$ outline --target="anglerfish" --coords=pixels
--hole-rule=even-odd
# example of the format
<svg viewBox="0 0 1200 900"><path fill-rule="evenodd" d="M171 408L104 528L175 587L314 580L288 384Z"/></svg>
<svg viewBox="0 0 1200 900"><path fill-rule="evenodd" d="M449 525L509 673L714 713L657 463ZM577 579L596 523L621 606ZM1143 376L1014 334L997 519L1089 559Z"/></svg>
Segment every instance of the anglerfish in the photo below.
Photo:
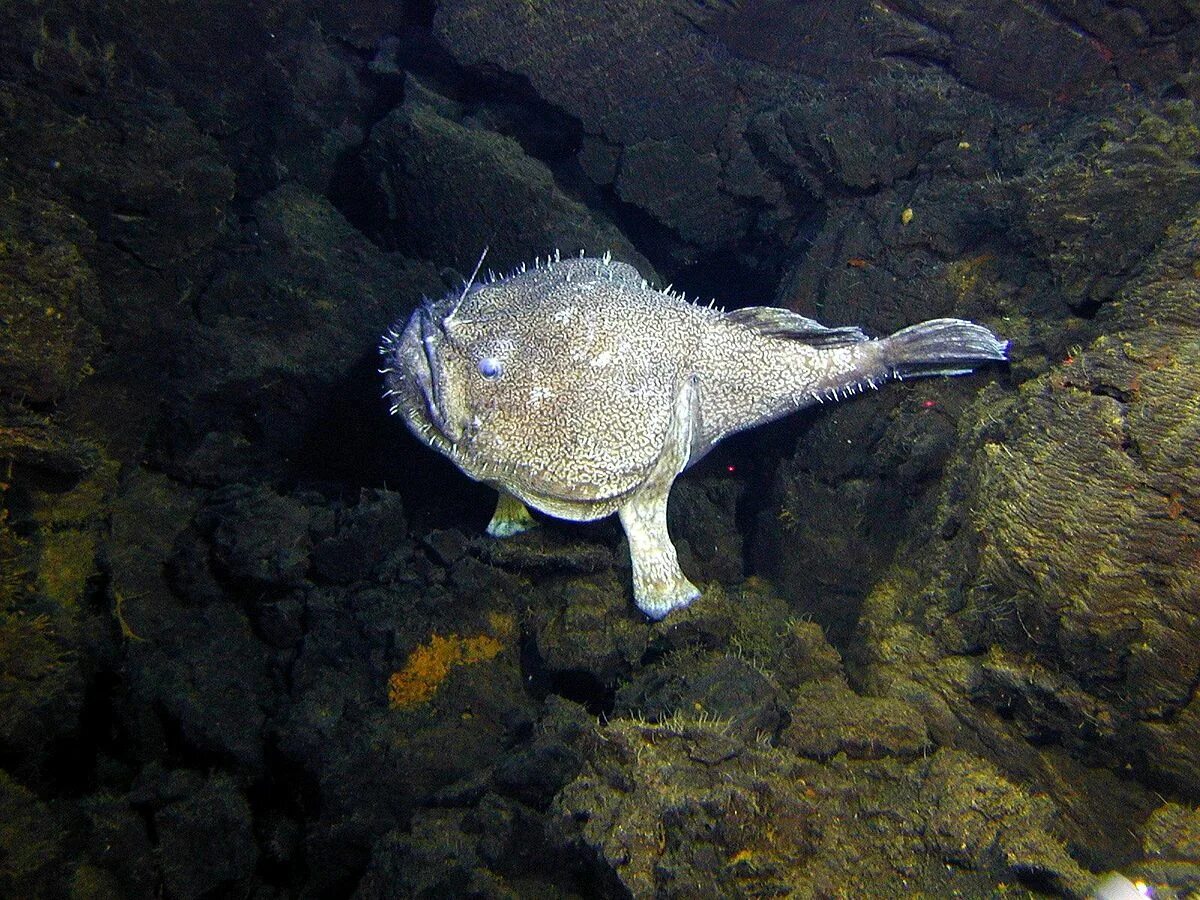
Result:
<svg viewBox="0 0 1200 900"><path fill-rule="evenodd" d="M399 323L382 338L383 372L392 409L421 441L449 457L466 475L495 487L501 494L487 532L503 538L533 525L528 507L568 520L587 521L617 513L629 542L635 604L653 620L696 600L701 592L682 574L667 526L667 500L676 477L727 436L820 402L836 401L896 378L964 374L983 363L1006 360L1007 343L982 325L955 318L932 319L872 340L858 327L830 327L785 309L760 306L724 310L691 302L676 292L652 288L633 266L605 257L553 258L504 276L475 279L437 301L425 300L401 328Z"/></svg>

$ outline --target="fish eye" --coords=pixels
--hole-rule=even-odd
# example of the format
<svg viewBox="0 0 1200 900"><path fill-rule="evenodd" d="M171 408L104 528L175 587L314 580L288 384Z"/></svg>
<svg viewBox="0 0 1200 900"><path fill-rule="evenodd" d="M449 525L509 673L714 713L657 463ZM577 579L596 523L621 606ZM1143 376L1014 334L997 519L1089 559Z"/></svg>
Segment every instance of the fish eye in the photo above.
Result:
<svg viewBox="0 0 1200 900"><path fill-rule="evenodd" d="M498 379L503 374L503 368L502 364L498 358L492 356L488 356L480 359L477 365L478 370L485 379L492 380Z"/></svg>

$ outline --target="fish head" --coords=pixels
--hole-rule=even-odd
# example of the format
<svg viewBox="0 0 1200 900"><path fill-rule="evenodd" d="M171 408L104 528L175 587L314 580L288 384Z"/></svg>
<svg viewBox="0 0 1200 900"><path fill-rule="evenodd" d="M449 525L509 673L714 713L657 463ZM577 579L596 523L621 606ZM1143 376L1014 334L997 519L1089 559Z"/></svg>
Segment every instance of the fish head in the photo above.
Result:
<svg viewBox="0 0 1200 900"><path fill-rule="evenodd" d="M384 339L385 375L389 395L394 398L393 411L402 415L412 431L426 443L448 455L469 470L471 457L479 453L478 439L506 408L506 393L511 390L510 372L518 365L519 341L505 315L469 302L484 286L476 286L461 293L451 293L439 301L424 301L411 315L401 334Z"/></svg>
<svg viewBox="0 0 1200 900"><path fill-rule="evenodd" d="M385 376L394 414L401 415L417 437L455 462L469 477L501 487L539 509L574 519L606 514L645 479L661 455L679 379L691 340L679 326L663 327L660 295L648 291L633 268L599 259L564 260L479 284L418 307L405 326L384 337Z"/></svg>

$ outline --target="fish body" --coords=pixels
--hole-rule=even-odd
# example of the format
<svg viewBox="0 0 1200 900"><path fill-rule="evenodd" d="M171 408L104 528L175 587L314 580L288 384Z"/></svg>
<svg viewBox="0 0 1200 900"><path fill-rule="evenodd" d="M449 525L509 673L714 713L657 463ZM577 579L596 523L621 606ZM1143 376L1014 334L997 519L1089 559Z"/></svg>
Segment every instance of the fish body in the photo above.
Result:
<svg viewBox="0 0 1200 900"><path fill-rule="evenodd" d="M895 377L962 373L985 361L1005 359L1006 344L984 327L956 319L933 320L872 341L857 327L830 328L786 310L763 306L726 311L687 302L681 295L651 288L634 267L606 257L550 260L424 303L401 328L390 329L381 346L386 389L392 408L419 439L452 459L467 475L498 488L502 498L488 531L499 536L518 532L532 523L524 504L560 518L583 521L618 513L631 545L635 603L656 620L700 595L679 568L666 527L666 505L673 479L724 437L813 404L841 398Z"/></svg>

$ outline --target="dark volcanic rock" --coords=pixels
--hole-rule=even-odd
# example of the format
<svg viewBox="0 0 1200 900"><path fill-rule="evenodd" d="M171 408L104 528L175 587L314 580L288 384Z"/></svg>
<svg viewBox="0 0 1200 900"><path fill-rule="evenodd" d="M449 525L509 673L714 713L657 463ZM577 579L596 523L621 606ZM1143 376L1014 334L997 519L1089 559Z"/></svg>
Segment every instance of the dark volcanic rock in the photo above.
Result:
<svg viewBox="0 0 1200 900"><path fill-rule="evenodd" d="M559 189L549 168L525 153L516 141L473 123L446 116L441 108L419 100L396 109L372 129L363 164L385 203L388 238L419 248L422 255L469 274L482 250L489 248L486 266L502 272L530 260L531 255L613 252L620 259L633 263L649 278L653 273L646 261L616 228Z"/></svg>
<svg viewBox="0 0 1200 900"><path fill-rule="evenodd" d="M622 686L616 697L617 709L626 714L636 713L652 721L663 721L672 716L703 716L724 724L730 732L748 740L774 736L780 729L786 714L787 701L780 688L744 659L724 654L695 655L683 652L669 658L669 665L645 669L639 676Z"/></svg>
<svg viewBox="0 0 1200 900"><path fill-rule="evenodd" d="M764 90L750 78L739 83L740 64L666 3L639 4L625 0L540 5L500 0L488 4L442 3L435 14L434 30L461 63L479 67L496 66L527 78L541 97L578 118L585 134L623 148L615 173L616 192L625 201L636 204L694 244L710 248L738 241L753 220L757 200L778 204L782 199L778 186L753 160L735 123L747 115L747 93L754 99ZM614 67L623 72L620 80L611 77Z"/></svg>
<svg viewBox="0 0 1200 900"><path fill-rule="evenodd" d="M160 713L169 732L175 733L188 752L230 763L254 773L260 773L265 751L263 740L266 711L273 704L269 697L266 648L254 637L246 617L226 603L215 604L178 615L170 632L149 645L140 642L130 653L130 686L135 699Z"/></svg>
<svg viewBox="0 0 1200 900"><path fill-rule="evenodd" d="M860 696L838 681L833 680L804 686L795 691L790 723L780 736L780 744L790 748L800 755L818 759L829 759L840 752L853 759L873 759L891 756L914 758L931 748L924 722L916 708L891 698Z"/></svg>
<svg viewBox="0 0 1200 900"><path fill-rule="evenodd" d="M349 583L383 575L385 571L402 570L402 561L412 552L408 542L408 529L403 507L397 494L386 491L377 491L360 498L357 504L338 511L333 533L318 542L313 549L312 558L314 573L317 577L340 583Z"/></svg>
<svg viewBox="0 0 1200 900"><path fill-rule="evenodd" d="M1027 227L1044 247L1050 266L1071 306L1087 308L1112 299L1162 238L1168 226L1182 218L1200 198L1200 168L1195 151L1200 141L1200 112L1187 100L1150 110L1139 104L1121 104L1098 122L1085 121L1049 152L1050 163L1027 193Z"/></svg>
<svg viewBox="0 0 1200 900"><path fill-rule="evenodd" d="M269 158L262 161L262 176L267 183L296 181L319 194L327 194L334 186L344 159L362 143L371 109L377 101L376 86L366 80L362 58L349 52L342 43L313 20L303 33L286 33L272 48L264 76L265 88L279 97L271 107L272 119L268 124L273 132Z"/></svg>
<svg viewBox="0 0 1200 900"><path fill-rule="evenodd" d="M83 706L85 680L74 657L77 651L70 633L64 634L45 616L34 618L6 611L0 614L0 657L6 661L3 676L0 680L0 751L10 758L15 757L32 766L39 762L38 755L45 752L54 740L71 733L77 726Z"/></svg>
<svg viewBox="0 0 1200 900"><path fill-rule="evenodd" d="M32 793L0 769L0 861L0 890L7 896L61 895L65 891L67 879L63 867L62 831L46 806Z"/></svg>
<svg viewBox="0 0 1200 900"><path fill-rule="evenodd" d="M234 256L194 302L200 325L187 333L173 362L172 412L160 428L158 455L165 468L187 480L212 485L241 480L252 482L303 464L319 471L339 471L361 460L361 448L377 446L387 426L373 359L380 335L422 295L440 284L430 267L378 251L324 199L298 186L288 184L257 203L252 245ZM363 358L370 359L370 377L356 370Z"/></svg>
<svg viewBox="0 0 1200 900"><path fill-rule="evenodd" d="M167 894L182 900L195 900L220 888L234 889L237 884L245 885L253 873L258 854L252 830L250 805L228 776L217 774L205 779L194 778L198 783L155 813L154 820L162 856L162 868Z"/></svg>
<svg viewBox="0 0 1200 900"><path fill-rule="evenodd" d="M234 187L234 173L225 165L217 146L170 98L159 91L142 95L114 88L107 104L80 113L45 104L40 96L25 88L5 88L3 131L6 145L15 149L9 162L36 172L49 172L49 181L43 189L66 200L83 217L102 243L119 249L124 256L104 259L113 270L186 268L196 257L210 250L220 235Z"/></svg>
<svg viewBox="0 0 1200 900"><path fill-rule="evenodd" d="M539 528L511 540L481 540L475 549L483 559L497 566L516 573L530 575L575 573L590 574L611 569L615 563L613 550L605 544L577 539L572 535L560 532L554 523L546 528Z"/></svg>
<svg viewBox="0 0 1200 900"><path fill-rule="evenodd" d="M905 535L909 517L922 515L921 495L933 486L955 443L955 423L973 386L966 384L921 385L906 398L899 390L846 403L818 419L800 436L794 456L780 460L770 502L760 516L751 555L755 569L773 580L787 597L821 622L840 647L856 625L860 601L889 562L895 548Z"/></svg>
<svg viewBox="0 0 1200 900"><path fill-rule="evenodd" d="M743 493L742 481L732 478L700 478L693 475L679 480L672 490L668 516L668 525L684 571L693 579L716 580L728 585L739 582L744 575L744 555L743 538L737 527L737 507Z"/></svg>
<svg viewBox="0 0 1200 900"><path fill-rule="evenodd" d="M531 728L537 706L525 695L516 651L513 619L497 610L496 596L484 591L473 606L429 585L356 583L350 586L313 589L305 596L304 635L289 671L289 699L272 725L282 754L313 786L320 810L306 839L305 855L324 890L341 891L353 884L378 838L409 820L416 810L441 792L467 791ZM387 534L388 524L379 522L380 534ZM362 528L372 519L364 517L356 522Z"/></svg>
<svg viewBox="0 0 1200 900"><path fill-rule="evenodd" d="M103 888L96 890L95 895L122 893L126 896L150 896L154 891L158 874L146 818L133 807L127 795L116 796L103 792L81 799L81 809L87 821L87 850L95 866L80 866L80 873L90 872ZM105 879L116 879L119 884L111 885Z"/></svg>
<svg viewBox="0 0 1200 900"><path fill-rule="evenodd" d="M945 70L963 83L1002 99L1032 106L1062 101L1117 77L1136 78L1149 85L1178 74L1180 61L1191 53L1195 40L1183 5L1176 3L1140 3L1119 9L1073 2L1053 2L1031 7L990 0L968 4L914 0L882 6L856 0L823 3L819 10L781 0L761 0L723 10L705 23L705 27L736 53L772 66L820 78L864 80L898 62L916 63Z"/></svg>
<svg viewBox="0 0 1200 900"><path fill-rule="evenodd" d="M711 186L721 184L723 164L716 150L693 155L677 143L663 140L645 140L625 148L621 155L614 183L617 194L624 201L653 212L656 217L676 231L684 240L707 249L714 249L735 241L746 233L752 221L752 211L734 197L715 192ZM704 190L710 195L706 204L697 203L696 190ZM680 156L690 157L688 166L680 166Z"/></svg>
<svg viewBox="0 0 1200 900"><path fill-rule="evenodd" d="M463 811L450 809L427 811L416 818L409 833L392 832L386 835L372 847L371 862L353 895L358 900L385 900L398 896L464 896L494 898L515 898L520 895L506 886L501 878L489 870L474 848L462 838Z"/></svg>
<svg viewBox="0 0 1200 900"><path fill-rule="evenodd" d="M809 863L817 844L814 800L802 792L778 789L785 782L802 776L779 751L752 749L723 733L720 725L682 716L654 726L617 719L593 735L584 771L560 793L552 810L558 841L581 844L596 854L597 869L635 896L652 895L658 891L700 891L702 884L722 895L780 891L788 878Z"/></svg>
<svg viewBox="0 0 1200 900"><path fill-rule="evenodd" d="M535 635L537 649L542 662L550 671L573 674L590 680L594 690L611 684L618 675L627 671L644 653L651 639L642 617L631 610L626 585L612 573L587 579L575 578L563 583L542 585L538 592L541 602L531 609L530 623Z"/></svg>
<svg viewBox="0 0 1200 900"><path fill-rule="evenodd" d="M1168 802L1156 809L1141 828L1144 859L1135 864L1131 873L1155 884L1168 885L1183 895L1200 889L1200 872L1191 860L1200 859L1200 816L1196 808Z"/></svg>
<svg viewBox="0 0 1200 900"><path fill-rule="evenodd" d="M549 101L578 115L587 131L627 145L646 140L678 139L693 147L713 147L722 129L737 81L713 54L707 42L665 3L637 5L627 0L597 1L567 5L528 6L507 0L496 0L485 5L454 2L439 5L434 21L435 31L463 64L494 65L529 77L535 89ZM620 84L610 77L612 64L621 60L628 80Z"/></svg>
<svg viewBox="0 0 1200 900"><path fill-rule="evenodd" d="M988 140L987 130L974 122L981 114L1003 114L990 100L940 72L895 72L876 75L848 92L841 84L806 84L803 90L789 94L779 108L756 116L749 131L755 143L784 173L818 197L873 192L915 175L918 171L958 165L979 153L965 154L958 146L962 141Z"/></svg>
<svg viewBox="0 0 1200 900"><path fill-rule="evenodd" d="M492 783L496 792L543 811L560 789L578 774L583 761L578 745L580 737L593 727L593 720L582 707L554 694L546 698L534 737L527 745L501 759L492 772Z"/></svg>
<svg viewBox="0 0 1200 900"><path fill-rule="evenodd" d="M225 578L253 583L257 587L295 587L303 583L308 569L312 542L311 533L312 513L303 503L291 497L278 495L267 489L235 485L214 492L199 518L202 528L210 524L215 566Z"/></svg>
<svg viewBox="0 0 1200 900"><path fill-rule="evenodd" d="M20 413L4 416L8 426L0 424L0 454L7 454L5 481L0 486L0 628L0 752L10 773L39 785L42 773L54 768L57 748L74 746L88 710L88 695L98 671L112 664L116 647L101 614L91 603L115 469L92 445L81 443L40 416Z"/></svg>

